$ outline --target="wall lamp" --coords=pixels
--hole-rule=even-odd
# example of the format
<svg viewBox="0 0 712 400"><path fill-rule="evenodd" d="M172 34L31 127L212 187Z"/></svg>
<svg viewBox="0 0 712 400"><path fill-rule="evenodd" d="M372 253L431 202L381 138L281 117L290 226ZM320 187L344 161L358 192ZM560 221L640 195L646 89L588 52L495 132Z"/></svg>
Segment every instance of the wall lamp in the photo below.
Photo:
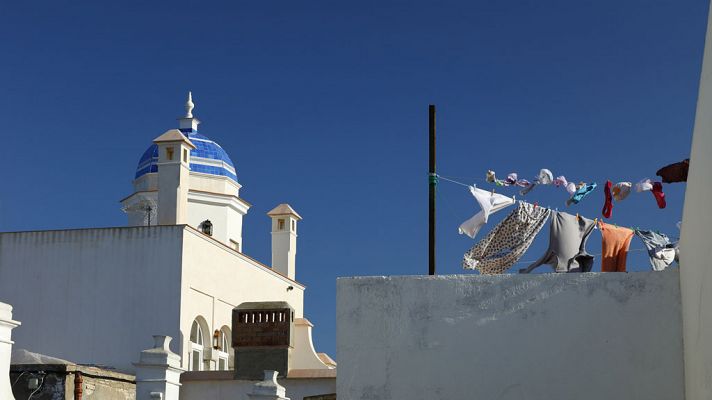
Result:
<svg viewBox="0 0 712 400"><path fill-rule="evenodd" d="M218 350L220 347L220 331L216 329L214 332L212 340L212 343L213 349Z"/></svg>

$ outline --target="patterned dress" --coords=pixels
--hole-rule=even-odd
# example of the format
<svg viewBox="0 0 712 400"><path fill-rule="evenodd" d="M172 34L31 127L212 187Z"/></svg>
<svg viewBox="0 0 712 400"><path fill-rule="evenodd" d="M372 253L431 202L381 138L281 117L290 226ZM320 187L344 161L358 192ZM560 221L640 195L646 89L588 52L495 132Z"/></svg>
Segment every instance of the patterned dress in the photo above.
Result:
<svg viewBox="0 0 712 400"><path fill-rule="evenodd" d="M481 274L501 274L513 266L522 256L531 245L536 236L548 220L551 210L520 201L517 208L491 231L487 236L465 253L463 260L463 269L478 269Z"/></svg>

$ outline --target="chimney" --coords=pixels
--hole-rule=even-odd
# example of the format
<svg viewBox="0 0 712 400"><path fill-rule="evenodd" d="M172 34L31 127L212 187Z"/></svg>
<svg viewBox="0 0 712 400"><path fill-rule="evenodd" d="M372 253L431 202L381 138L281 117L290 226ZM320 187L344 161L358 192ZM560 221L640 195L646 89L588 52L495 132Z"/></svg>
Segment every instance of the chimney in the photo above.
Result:
<svg viewBox="0 0 712 400"><path fill-rule="evenodd" d="M292 207L287 204L281 204L266 214L272 219L272 269L293 280L295 280L296 268L297 223L302 219L299 215Z"/></svg>
<svg viewBox="0 0 712 400"><path fill-rule="evenodd" d="M173 129L166 132L153 141L158 147L158 225L175 225L187 223L187 212L188 202L190 150L197 148L188 140L179 129Z"/></svg>
<svg viewBox="0 0 712 400"><path fill-rule="evenodd" d="M265 370L272 370L277 371L279 377L286 377L290 367L292 350L294 345L294 309L286 302L245 302L234 308L232 312L232 339L235 356L235 379L241 379L258 380L262 378Z"/></svg>

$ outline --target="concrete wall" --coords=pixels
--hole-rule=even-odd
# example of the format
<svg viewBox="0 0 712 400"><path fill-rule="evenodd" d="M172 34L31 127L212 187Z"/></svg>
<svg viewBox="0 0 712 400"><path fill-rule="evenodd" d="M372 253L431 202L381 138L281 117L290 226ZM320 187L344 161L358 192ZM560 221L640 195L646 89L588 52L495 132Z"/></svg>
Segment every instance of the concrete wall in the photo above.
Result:
<svg viewBox="0 0 712 400"><path fill-rule="evenodd" d="M180 273L183 226L140 227L9 233L0 233L0 298L14 305L16 314L23 316L23 325L14 332L15 348L21 348L81 363L102 364L115 367L120 370L131 371L140 351L151 345L150 340L151 334L158 333L179 336Z"/></svg>
<svg viewBox="0 0 712 400"><path fill-rule="evenodd" d="M712 23L712 7L711 9L708 24L690 159L690 167L684 205L680 244L681 254L680 276L682 292L683 326L684 330L686 395L688 399L712 399L712 270L710 270L712 225L712 213L708 212L710 198L712 198L712 112Z"/></svg>
<svg viewBox="0 0 712 400"><path fill-rule="evenodd" d="M339 362L337 393L339 400L372 399L484 399L492 400L611 399L671 400L683 398L681 310L678 269L660 272L517 275L483 276L475 275L341 278L337 282L337 355Z"/></svg>
<svg viewBox="0 0 712 400"><path fill-rule="evenodd" d="M251 392L256 381L248 380L233 380L231 371L216 371L212 372L184 373L181 379L181 385L180 400L203 400L207 399L222 400L236 400L247 399L247 393ZM301 400L305 397L324 394L336 393L336 380L332 378L318 378L296 379L278 379L279 384L286 388L286 396L292 400Z"/></svg>
<svg viewBox="0 0 712 400"><path fill-rule="evenodd" d="M199 316L203 317L207 323L206 336L210 339L214 330L232 325L232 309L243 302L264 301L286 301L295 309L295 318L303 317L303 306L304 286L285 277L233 250L223 244L188 227L185 231L183 252L184 266L181 283L182 289L180 326L183 333L182 339L175 338L182 343L179 354L183 357L183 368L188 368L189 336L192 321ZM286 289L291 286L291 290Z"/></svg>

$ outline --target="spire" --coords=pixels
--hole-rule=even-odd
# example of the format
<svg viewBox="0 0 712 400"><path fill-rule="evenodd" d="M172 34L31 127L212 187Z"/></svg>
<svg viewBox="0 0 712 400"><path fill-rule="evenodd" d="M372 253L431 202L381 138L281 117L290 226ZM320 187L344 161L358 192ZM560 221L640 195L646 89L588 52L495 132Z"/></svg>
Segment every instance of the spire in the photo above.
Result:
<svg viewBox="0 0 712 400"><path fill-rule="evenodd" d="M194 117L192 112L195 106L192 100L192 92L189 90L185 107L186 113L184 117L179 119L180 123L179 127L182 132L187 133L192 132L196 132L198 125L201 122L196 118Z"/></svg>
<svg viewBox="0 0 712 400"><path fill-rule="evenodd" d="M195 105L194 104L192 100L192 93L193 92L189 91L187 100L185 104L186 113L185 118L193 118L192 110L193 110Z"/></svg>

